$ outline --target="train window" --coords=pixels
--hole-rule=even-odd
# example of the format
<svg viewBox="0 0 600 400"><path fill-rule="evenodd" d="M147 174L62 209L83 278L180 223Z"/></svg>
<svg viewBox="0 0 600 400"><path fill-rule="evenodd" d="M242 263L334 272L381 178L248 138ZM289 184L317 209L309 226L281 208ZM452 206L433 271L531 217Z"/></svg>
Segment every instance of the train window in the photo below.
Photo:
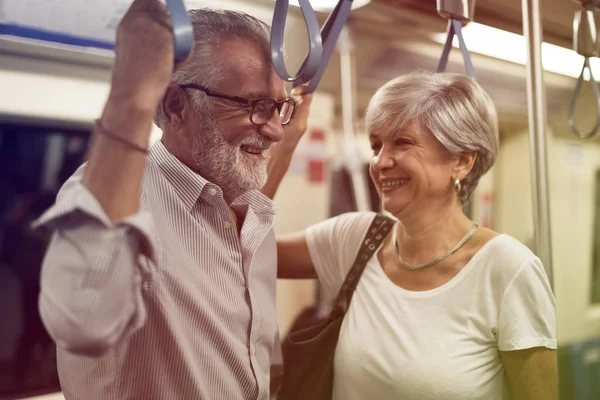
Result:
<svg viewBox="0 0 600 400"><path fill-rule="evenodd" d="M40 269L48 240L48 236L30 229L30 223L52 205L58 190L64 182L83 162L90 132L51 129L31 126L0 123L0 313L3 321L0 325L0 398L13 398L60 391L56 365L55 345L45 330L38 312Z"/></svg>

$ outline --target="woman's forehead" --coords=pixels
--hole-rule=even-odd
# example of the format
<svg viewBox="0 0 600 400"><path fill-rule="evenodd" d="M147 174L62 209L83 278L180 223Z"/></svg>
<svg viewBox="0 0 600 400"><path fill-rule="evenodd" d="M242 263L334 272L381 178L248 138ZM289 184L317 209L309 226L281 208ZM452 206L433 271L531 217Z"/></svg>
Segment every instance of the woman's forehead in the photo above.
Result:
<svg viewBox="0 0 600 400"><path fill-rule="evenodd" d="M369 137L374 138L380 139L394 137L401 135L418 136L422 134L422 130L416 122L409 120L398 126L391 126L383 124L378 126L374 126L370 127L369 132Z"/></svg>

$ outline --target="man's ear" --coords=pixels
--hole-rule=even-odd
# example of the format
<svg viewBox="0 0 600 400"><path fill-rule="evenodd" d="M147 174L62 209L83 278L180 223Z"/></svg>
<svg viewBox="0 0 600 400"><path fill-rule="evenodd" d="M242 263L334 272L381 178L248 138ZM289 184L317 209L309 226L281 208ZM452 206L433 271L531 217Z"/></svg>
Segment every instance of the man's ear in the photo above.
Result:
<svg viewBox="0 0 600 400"><path fill-rule="evenodd" d="M455 166L453 170L453 177L457 178L462 181L469 173L472 169L477 158L477 153L473 152L469 152L457 157Z"/></svg>
<svg viewBox="0 0 600 400"><path fill-rule="evenodd" d="M175 84L171 84L168 88L164 96L161 104L164 121L179 131L185 131L184 127L186 126L191 108L191 102L189 97L183 88Z"/></svg>

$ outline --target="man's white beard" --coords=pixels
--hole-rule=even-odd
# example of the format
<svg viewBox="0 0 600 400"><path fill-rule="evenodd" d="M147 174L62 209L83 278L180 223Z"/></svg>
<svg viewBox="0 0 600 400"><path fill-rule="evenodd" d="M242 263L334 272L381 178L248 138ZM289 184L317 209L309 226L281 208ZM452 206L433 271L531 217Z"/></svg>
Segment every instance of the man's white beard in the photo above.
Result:
<svg viewBox="0 0 600 400"><path fill-rule="evenodd" d="M205 120L205 129L195 137L193 153L194 161L198 170L204 178L220 187L226 201L230 202L249 190L262 188L267 180L267 149L264 153L265 158L261 160L254 159L248 156L243 155L239 146L235 147L225 141L214 119L209 116ZM256 131L243 140L241 144L254 146L260 148L267 148L273 143Z"/></svg>

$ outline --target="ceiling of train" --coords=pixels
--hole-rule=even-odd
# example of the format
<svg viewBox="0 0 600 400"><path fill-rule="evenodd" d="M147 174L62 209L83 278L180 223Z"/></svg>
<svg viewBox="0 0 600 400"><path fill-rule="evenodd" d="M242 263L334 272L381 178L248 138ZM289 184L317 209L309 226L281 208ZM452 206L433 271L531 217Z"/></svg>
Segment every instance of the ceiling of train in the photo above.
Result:
<svg viewBox="0 0 600 400"><path fill-rule="evenodd" d="M371 0L370 4L352 12L348 22L352 29L356 48L356 79L358 87L357 108L362 113L374 91L386 81L400 74L417 69L435 70L442 46L431 39L432 34L445 32L447 22L436 13L436 0ZM474 53L473 58L479 81L491 95L500 112L503 127L507 130L526 126L527 101L525 71L523 66ZM573 15L578 5L570 0L542 0L544 41L571 49L572 44ZM516 33L522 34L522 0L476 0L475 21L487 25ZM567 132L566 111L575 83L574 79L547 72L545 78L549 121L561 131ZM339 75L340 66L338 57L334 56L318 89L335 94L339 114L341 106L341 87ZM449 71L464 72L460 51L453 49L448 67ZM321 24L325 21L326 13L321 16ZM497 42L489 46L499 46Z"/></svg>

